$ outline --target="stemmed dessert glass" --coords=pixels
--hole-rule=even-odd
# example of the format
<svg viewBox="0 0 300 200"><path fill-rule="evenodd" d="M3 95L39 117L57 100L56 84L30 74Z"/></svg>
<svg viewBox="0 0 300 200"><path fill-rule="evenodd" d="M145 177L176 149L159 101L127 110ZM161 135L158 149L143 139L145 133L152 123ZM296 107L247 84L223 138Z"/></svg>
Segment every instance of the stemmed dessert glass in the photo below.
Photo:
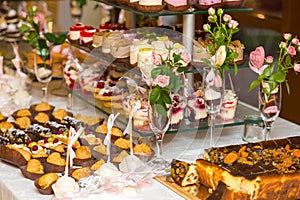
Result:
<svg viewBox="0 0 300 200"><path fill-rule="evenodd" d="M161 170L168 169L170 163L163 158L162 153L162 147L164 136L170 125L171 117L172 113L172 109L170 107L167 111L167 115L163 115L157 111L161 105L155 104L151 105L149 105L149 113L150 125L149 123L150 128L154 134L156 141L157 150L156 157L148 162L149 165L154 167L156 169Z"/></svg>
<svg viewBox="0 0 300 200"><path fill-rule="evenodd" d="M273 90L269 96L265 92L266 90L270 90L267 82L263 82L260 84L259 91L259 95L258 93L259 99L259 110L261 114L261 116L264 122L264 126L263 135L264 140L268 140L270 139L271 129L273 125L274 122L278 116L280 112L281 108L281 103L282 95L281 84L280 84L274 89Z"/></svg>
<svg viewBox="0 0 300 200"><path fill-rule="evenodd" d="M43 96L42 100L45 101L47 100L47 91L49 82L52 80L53 70L52 62L51 49L50 52L42 56L38 55L35 51L34 56L34 67L35 75L37 79L42 85Z"/></svg>
<svg viewBox="0 0 300 200"><path fill-rule="evenodd" d="M203 81L203 92L205 104L206 111L209 115L210 116L209 133L209 146L210 148L214 146L215 142L214 140L215 124L216 115L220 112L221 107L224 94L224 89L225 85L223 77L221 75L220 71L215 67L205 67L204 70L202 83Z"/></svg>

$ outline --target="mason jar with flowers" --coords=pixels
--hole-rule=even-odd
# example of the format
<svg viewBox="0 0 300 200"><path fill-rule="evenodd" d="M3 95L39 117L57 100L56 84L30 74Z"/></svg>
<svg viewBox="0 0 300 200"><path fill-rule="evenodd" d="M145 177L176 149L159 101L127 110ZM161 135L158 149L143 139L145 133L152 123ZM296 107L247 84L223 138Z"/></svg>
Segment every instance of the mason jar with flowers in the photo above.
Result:
<svg viewBox="0 0 300 200"><path fill-rule="evenodd" d="M293 36L289 33L283 33L283 40L279 44L279 53L278 60L276 60L271 56L267 56L265 59L265 53L264 48L260 46L250 53L250 58L249 65L252 70L258 74L258 78L250 83L249 91L253 90L255 87L259 87L259 109L261 113L262 118L265 124L264 137L266 141L269 137L271 132L271 128L275 120L280 113L281 105L282 92L281 87L282 84L285 84L288 94L290 93L290 89L289 84L287 78L287 73L292 69L295 73L300 72L300 64L296 61L291 60L300 50L300 42L298 38Z"/></svg>

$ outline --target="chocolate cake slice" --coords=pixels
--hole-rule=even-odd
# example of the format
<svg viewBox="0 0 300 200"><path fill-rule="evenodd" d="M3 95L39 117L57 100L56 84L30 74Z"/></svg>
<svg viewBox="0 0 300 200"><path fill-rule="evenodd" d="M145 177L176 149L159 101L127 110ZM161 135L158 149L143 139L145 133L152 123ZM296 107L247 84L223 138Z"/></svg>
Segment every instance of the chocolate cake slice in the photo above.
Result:
<svg viewBox="0 0 300 200"><path fill-rule="evenodd" d="M300 137L292 137L288 138L247 144L234 145L218 148L210 149L205 152L204 159L198 159L196 162L200 183L216 191L220 182L223 182L230 191L230 192L234 191L235 195L242 194L250 197L250 199L300 199L300 191L297 189L300 185Z"/></svg>

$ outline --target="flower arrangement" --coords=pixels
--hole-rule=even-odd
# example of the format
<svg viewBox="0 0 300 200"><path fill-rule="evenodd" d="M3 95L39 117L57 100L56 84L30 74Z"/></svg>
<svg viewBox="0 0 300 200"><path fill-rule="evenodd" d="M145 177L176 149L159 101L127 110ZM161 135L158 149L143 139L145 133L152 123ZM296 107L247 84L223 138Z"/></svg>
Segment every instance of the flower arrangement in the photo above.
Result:
<svg viewBox="0 0 300 200"><path fill-rule="evenodd" d="M29 43L33 49L36 49L37 54L41 56L42 59L46 57L50 54L50 50L49 43L53 45L58 45L62 44L65 40L66 38L66 34L61 34L58 36L52 33L44 33L44 17L42 13L37 12L37 7L35 6L31 6L33 7L28 7L28 12L23 12L22 11L21 16L25 22L22 25L19 29L24 35L24 40L29 42Z"/></svg>
<svg viewBox="0 0 300 200"><path fill-rule="evenodd" d="M280 83L285 83L288 93L290 93L290 88L288 82L286 78L289 69L294 69L295 72L300 72L300 64L296 61L292 62L292 57L296 55L300 50L300 42L298 38L292 36L289 32L282 35L284 40L279 43L279 56L276 62L272 56L267 56L265 59L265 54L264 47L260 46L250 53L249 67L260 76L250 84L249 91L253 90L256 87L263 81L267 82L270 88L264 89L264 93L270 96L273 90L277 88Z"/></svg>
<svg viewBox="0 0 300 200"><path fill-rule="evenodd" d="M185 71L187 66L191 60L191 56L183 46L178 43L173 44L173 42L169 41L165 43L167 51L161 54L158 54L155 52L152 53L152 59L151 57L152 63L156 66L151 70L150 89L150 104L156 106L155 110L164 116L167 114L167 110L172 103L171 94L175 94L179 92L180 89L184 87L184 85L179 75Z"/></svg>
<svg viewBox="0 0 300 200"><path fill-rule="evenodd" d="M208 23L203 25L203 30L209 34L208 38L204 41L207 46L208 52L213 58L212 60L204 59L203 60L207 65L212 66L212 65L218 67L223 76L224 70L230 70L229 64L230 66L231 62L234 66L235 75L238 71L237 65L234 61L238 56L237 52L233 51L230 47L231 42L233 34L239 31L238 27L239 23L233 19L229 14L224 14L224 9L218 9L217 11L212 7L208 9Z"/></svg>

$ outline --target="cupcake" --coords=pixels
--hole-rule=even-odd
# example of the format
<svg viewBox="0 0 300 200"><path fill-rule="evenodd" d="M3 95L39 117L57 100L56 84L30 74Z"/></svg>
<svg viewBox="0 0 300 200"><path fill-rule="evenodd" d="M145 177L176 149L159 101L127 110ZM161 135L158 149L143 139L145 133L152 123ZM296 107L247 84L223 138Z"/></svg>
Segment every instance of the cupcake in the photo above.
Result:
<svg viewBox="0 0 300 200"><path fill-rule="evenodd" d="M186 10L189 8L188 1L186 0L165 0L166 6L167 10L178 12Z"/></svg>
<svg viewBox="0 0 300 200"><path fill-rule="evenodd" d="M136 9L142 12L147 12L145 13L149 12L148 13L158 12L164 9L165 5L162 0L139 0L137 6L136 4Z"/></svg>

